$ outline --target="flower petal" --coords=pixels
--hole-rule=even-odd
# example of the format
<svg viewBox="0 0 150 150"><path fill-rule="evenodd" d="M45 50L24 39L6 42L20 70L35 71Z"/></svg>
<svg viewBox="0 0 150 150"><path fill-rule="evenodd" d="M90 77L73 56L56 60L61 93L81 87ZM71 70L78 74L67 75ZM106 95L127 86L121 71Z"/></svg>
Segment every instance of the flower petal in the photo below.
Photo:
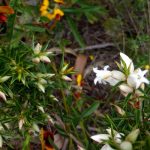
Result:
<svg viewBox="0 0 150 150"><path fill-rule="evenodd" d="M49 63L51 62L50 59L46 56L40 56L40 59L42 62Z"/></svg>
<svg viewBox="0 0 150 150"><path fill-rule="evenodd" d="M0 98L1 98L5 101L6 101L6 97L4 93L1 91L0 92Z"/></svg>
<svg viewBox="0 0 150 150"><path fill-rule="evenodd" d="M38 43L35 47L34 49L34 53L37 54L39 54L41 50L42 46Z"/></svg>
<svg viewBox="0 0 150 150"><path fill-rule="evenodd" d="M99 134L97 135L91 136L91 140L92 139L97 142L100 143L101 143L105 140L109 140L110 135L108 134Z"/></svg>
<svg viewBox="0 0 150 150"><path fill-rule="evenodd" d="M127 69L129 69L129 71L131 74L134 70L134 66L132 60L126 55L124 53L120 53L120 56L122 60L126 65ZM124 68L125 67L121 61L121 66Z"/></svg>
<svg viewBox="0 0 150 150"><path fill-rule="evenodd" d="M133 88L129 86L126 84L121 84L119 87L120 90L128 95L128 94L133 92Z"/></svg>
<svg viewBox="0 0 150 150"><path fill-rule="evenodd" d="M110 73L112 73L112 77L120 81L124 81L126 79L125 75L120 71L114 70Z"/></svg>

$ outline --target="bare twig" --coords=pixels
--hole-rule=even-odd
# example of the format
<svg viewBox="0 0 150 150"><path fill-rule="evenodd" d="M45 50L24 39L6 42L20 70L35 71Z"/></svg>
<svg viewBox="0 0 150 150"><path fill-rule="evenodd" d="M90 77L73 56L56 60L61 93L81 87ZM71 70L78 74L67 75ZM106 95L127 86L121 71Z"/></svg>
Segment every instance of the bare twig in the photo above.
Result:
<svg viewBox="0 0 150 150"><path fill-rule="evenodd" d="M112 43L101 43L103 44L99 44L83 47L85 48L77 48L73 49L69 48L64 48L65 52L68 53L73 54L71 55L77 56L76 52L80 51L89 50L98 49L102 49L108 47L113 47L116 45ZM48 49L48 51L55 52L59 54L60 53L62 53L62 50L61 49L57 47L53 47L53 48Z"/></svg>
<svg viewBox="0 0 150 150"><path fill-rule="evenodd" d="M76 52L84 50L87 50L100 49L108 47L112 47L116 46L112 43L104 43L102 44L98 44L89 46L82 48L77 48L73 50Z"/></svg>

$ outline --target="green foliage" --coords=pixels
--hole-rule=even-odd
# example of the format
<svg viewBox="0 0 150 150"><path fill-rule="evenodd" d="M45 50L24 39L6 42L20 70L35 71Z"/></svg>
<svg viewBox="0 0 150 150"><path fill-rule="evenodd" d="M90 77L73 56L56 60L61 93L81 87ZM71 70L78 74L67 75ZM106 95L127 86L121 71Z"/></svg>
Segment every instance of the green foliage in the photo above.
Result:
<svg viewBox="0 0 150 150"><path fill-rule="evenodd" d="M74 95L76 88L72 83L64 80L63 75L70 77L75 71L68 72L70 65L66 64L65 55L65 47L72 44L73 41L69 41L63 34L67 31L72 34L74 39L81 48L86 47L86 43L82 35L79 24L86 20L90 25L96 23L102 25L109 39L111 39L119 50L128 52L136 62L136 65L143 68L150 61L149 44L150 40L149 31L149 2L142 0L133 1L129 0L124 1L116 0L107 0L103 1L95 0L66 0L65 4L60 7L65 14L63 18L59 22L55 20L50 20L40 15L39 9L40 7L40 1L35 2L36 4L30 4L26 1L18 0L10 0L9 5L14 9L15 13L8 16L8 19L5 25L6 32L0 34L0 111L0 142L3 141L3 145L15 150L15 142L21 140L21 149L26 150L30 149L30 145L35 139L35 144L39 143L40 130L46 126L46 130L50 130L54 135L56 130L60 136L68 140L68 149L77 149L78 144L87 150L96 150L100 148L100 144L95 144L90 138L92 134L106 133L105 129L109 127L117 131L125 134L124 138L131 133L132 130L138 128L140 131L138 138L133 145L134 149L149 149L150 145L149 120L150 117L149 106L150 85L144 91L140 89L143 94L143 104L141 109L136 109L128 102L133 95L130 94L124 98L116 95L119 100L114 103L127 113L122 117L112 106L109 101L96 100L91 97L88 97L85 93L81 93L80 99L76 100ZM47 53L49 48L54 47L59 45L61 56L54 53L50 54ZM113 138L107 142L112 146L119 149L115 143ZM57 145L50 137L47 141L57 149ZM35 51L37 43L42 44L42 48L37 53ZM106 105L109 109L105 113L103 112ZM120 83L113 88L116 90ZM129 74L126 67L126 75ZM50 6L49 11L53 11Z"/></svg>

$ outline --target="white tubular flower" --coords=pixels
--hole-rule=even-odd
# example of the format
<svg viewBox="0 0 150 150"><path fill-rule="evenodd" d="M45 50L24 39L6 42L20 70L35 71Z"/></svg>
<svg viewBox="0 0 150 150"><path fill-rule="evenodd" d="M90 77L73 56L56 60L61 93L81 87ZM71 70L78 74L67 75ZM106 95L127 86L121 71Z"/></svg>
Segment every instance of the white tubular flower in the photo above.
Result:
<svg viewBox="0 0 150 150"><path fill-rule="evenodd" d="M114 139L116 143L121 143L121 139L123 135L124 137L124 134L122 133L118 133L117 131L113 130L110 128L106 129L106 130L110 136L110 137ZM113 138L112 136L113 134Z"/></svg>
<svg viewBox="0 0 150 150"><path fill-rule="evenodd" d="M47 56L42 55L41 57L40 55L40 60L43 62L48 63L52 62L50 60Z"/></svg>
<svg viewBox="0 0 150 150"><path fill-rule="evenodd" d="M112 76L113 78L119 81L124 81L126 79L125 75L120 71L114 70L110 72L112 73Z"/></svg>
<svg viewBox="0 0 150 150"><path fill-rule="evenodd" d="M73 80L69 77L65 75L62 75L62 79L66 81L71 81Z"/></svg>
<svg viewBox="0 0 150 150"><path fill-rule="evenodd" d="M147 70L142 71L139 67L138 69L133 72L133 73L128 76L127 81L127 82L129 86L135 88L133 89L138 89L142 83L144 83L149 84L149 83L148 79L143 76L149 71Z"/></svg>
<svg viewBox="0 0 150 150"><path fill-rule="evenodd" d="M91 139L92 139L97 142L100 143L101 143L110 139L111 138L113 138L114 139L116 143L121 143L121 137L125 135L123 133L119 133L116 131L110 128L109 128L105 130L109 133L107 134L100 134L92 136L91 135Z"/></svg>
<svg viewBox="0 0 150 150"><path fill-rule="evenodd" d="M123 68L127 67L125 68L129 69L129 73L132 73L134 70L134 66L133 62L128 56L123 53L120 53L121 61L121 67ZM124 65L125 63L125 67Z"/></svg>
<svg viewBox="0 0 150 150"><path fill-rule="evenodd" d="M21 118L19 121L18 126L19 124L19 130L21 130L25 122L24 118Z"/></svg>
<svg viewBox="0 0 150 150"><path fill-rule="evenodd" d="M48 56L48 55L52 53L52 52L47 51L45 52L41 52L42 47L43 46L38 43L35 47L33 51L34 51L34 55L35 55L33 59L31 60L35 63L39 63L41 61L45 63L50 63L51 62Z"/></svg>
<svg viewBox="0 0 150 150"><path fill-rule="evenodd" d="M121 92L124 96L127 96L128 94L133 92L133 88L129 86L126 84L121 84L119 87L119 88Z"/></svg>
<svg viewBox="0 0 150 150"><path fill-rule="evenodd" d="M110 76L111 78L111 71L107 70L109 68L108 64L107 66L105 66L103 70L98 70L97 68L93 68L93 70L96 74L96 78L94 80L95 85L97 82L101 84L102 82L102 84L106 84L107 82L107 80Z"/></svg>
<svg viewBox="0 0 150 150"><path fill-rule="evenodd" d="M91 136L91 140L92 139L97 142L100 143L105 142L103 141L109 140L110 136L109 134L99 134L97 135Z"/></svg>
<svg viewBox="0 0 150 150"><path fill-rule="evenodd" d="M110 139L112 138L116 143L120 144L122 142L121 138L123 138L121 137L125 135L123 133L119 133L116 131L110 128L109 128L105 130L109 133L107 134L100 134L92 136L91 135L91 139L92 139L97 142L99 143L106 142ZM109 144L105 144L101 149L102 150L114 150Z"/></svg>
<svg viewBox="0 0 150 150"><path fill-rule="evenodd" d="M5 95L1 90L0 93L0 98L2 98L5 102L7 100Z"/></svg>
<svg viewBox="0 0 150 150"><path fill-rule="evenodd" d="M122 72L116 70L112 70L114 71L111 71L111 77L110 77L106 80L111 86L115 86L117 84L122 81L125 81L126 77L125 76Z"/></svg>
<svg viewBox="0 0 150 150"><path fill-rule="evenodd" d="M39 83L37 83L37 85L40 91L43 91L41 92L45 93L45 86L43 84Z"/></svg>
<svg viewBox="0 0 150 150"><path fill-rule="evenodd" d="M34 54L39 54L42 48L42 44L41 46L39 43L35 46L34 50Z"/></svg>

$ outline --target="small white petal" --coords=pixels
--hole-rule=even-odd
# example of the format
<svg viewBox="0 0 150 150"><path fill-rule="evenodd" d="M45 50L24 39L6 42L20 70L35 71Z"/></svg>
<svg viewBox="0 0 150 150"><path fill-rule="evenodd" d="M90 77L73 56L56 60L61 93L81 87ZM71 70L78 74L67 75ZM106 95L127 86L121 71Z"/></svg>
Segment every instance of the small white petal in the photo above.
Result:
<svg viewBox="0 0 150 150"><path fill-rule="evenodd" d="M114 104L112 105L115 106L117 112L122 116L124 116L125 115L125 111L120 107Z"/></svg>
<svg viewBox="0 0 150 150"><path fill-rule="evenodd" d="M97 135L91 136L91 140L92 139L97 142L100 143L101 143L105 140L109 140L110 135L108 134L99 134Z"/></svg>
<svg viewBox="0 0 150 150"><path fill-rule="evenodd" d="M39 54L41 50L42 46L38 43L35 47L34 49L34 53L37 54Z"/></svg>
<svg viewBox="0 0 150 150"><path fill-rule="evenodd" d="M1 90L0 93L0 98L2 98L5 102L7 100L5 95Z"/></svg>
<svg viewBox="0 0 150 150"><path fill-rule="evenodd" d="M132 61L128 56L123 53L120 53L120 56L123 61L126 65L126 66L129 70L131 74L134 70L134 66ZM125 65L124 67L122 62L121 61L121 65L124 69Z"/></svg>
<svg viewBox="0 0 150 150"><path fill-rule="evenodd" d="M95 68L93 68L93 72L98 73L99 73L99 71L97 67Z"/></svg>
<svg viewBox="0 0 150 150"><path fill-rule="evenodd" d="M149 84L150 83L148 79L144 77L142 79L143 84L144 83Z"/></svg>
<svg viewBox="0 0 150 150"><path fill-rule="evenodd" d="M94 83L96 86L97 82L101 83L101 78L96 77L94 80Z"/></svg>
<svg viewBox="0 0 150 150"><path fill-rule="evenodd" d="M40 58L38 57L36 57L32 59L32 63L33 62L37 64L40 62Z"/></svg>
<svg viewBox="0 0 150 150"><path fill-rule="evenodd" d="M44 108L41 106L37 106L38 109L43 113L45 113Z"/></svg>
<svg viewBox="0 0 150 150"><path fill-rule="evenodd" d="M42 62L49 63L51 62L50 59L46 56L40 56L40 59Z"/></svg>
<svg viewBox="0 0 150 150"><path fill-rule="evenodd" d="M35 123L33 123L32 127L35 131L39 133L40 131L39 126Z"/></svg>
<svg viewBox="0 0 150 150"><path fill-rule="evenodd" d="M63 75L62 78L63 79L66 81L71 81L73 80L69 77L65 75Z"/></svg>
<svg viewBox="0 0 150 150"><path fill-rule="evenodd" d="M45 79L41 78L38 80L38 83L43 85L48 83L47 82Z"/></svg>
<svg viewBox="0 0 150 150"><path fill-rule="evenodd" d="M110 65L108 65L104 66L104 70L103 68L104 71L108 70L109 66Z"/></svg>
<svg viewBox="0 0 150 150"><path fill-rule="evenodd" d="M109 144L105 144L100 150L116 150L112 148L112 146L111 148Z"/></svg>
<svg viewBox="0 0 150 150"><path fill-rule="evenodd" d="M38 88L44 93L45 93L45 88L42 84L38 83L37 84Z"/></svg>
<svg viewBox="0 0 150 150"><path fill-rule="evenodd" d="M128 85L136 89L138 89L141 85L143 83L149 84L149 82L147 78L143 76L146 74L147 70L142 71L139 67L138 69L133 72L133 73L128 76L127 81Z"/></svg>
<svg viewBox="0 0 150 150"><path fill-rule="evenodd" d="M19 120L19 129L21 130L23 125L25 122L25 120L23 118Z"/></svg>
<svg viewBox="0 0 150 150"><path fill-rule="evenodd" d="M53 53L49 51L48 51L47 50L46 55L49 55Z"/></svg>
<svg viewBox="0 0 150 150"><path fill-rule="evenodd" d="M0 82L4 82L8 80L11 76L5 76L0 78Z"/></svg>

